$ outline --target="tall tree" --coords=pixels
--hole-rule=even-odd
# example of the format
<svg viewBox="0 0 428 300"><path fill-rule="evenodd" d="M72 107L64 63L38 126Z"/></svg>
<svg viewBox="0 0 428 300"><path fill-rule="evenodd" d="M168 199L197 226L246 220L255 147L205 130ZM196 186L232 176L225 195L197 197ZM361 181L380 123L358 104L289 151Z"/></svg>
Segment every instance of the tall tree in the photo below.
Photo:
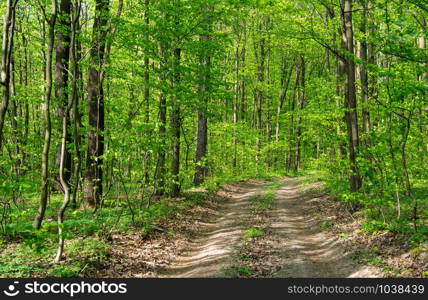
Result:
<svg viewBox="0 0 428 300"><path fill-rule="evenodd" d="M90 54L90 61L88 71L88 94L89 116L89 123L87 143L86 172L85 176L84 197L85 206L95 208L100 204L102 193L102 181L103 183L102 169L104 149L104 92L102 82L102 72L106 47L106 40L108 32L108 25L110 7L109 0L96 0L94 21Z"/></svg>
<svg viewBox="0 0 428 300"><path fill-rule="evenodd" d="M172 148L171 146L172 151L171 170L172 181L171 196L176 197L179 195L181 186L180 181L180 152L181 140L180 142L181 134L181 95L182 93L180 84L181 76L180 71L181 49L177 44L173 54L173 67L172 89L174 92L172 103L171 114ZM180 10L177 9L176 15L174 17L175 28L179 28L180 24L180 15L179 17ZM180 9L180 3L176 3L176 7ZM175 37L175 43L178 43L178 37Z"/></svg>
<svg viewBox="0 0 428 300"><path fill-rule="evenodd" d="M198 116L196 150L195 163L196 163L194 175L194 185L197 186L201 185L204 181L207 174L207 168L205 159L207 154L207 146L208 140L207 133L207 125L208 121L207 116L207 106L209 101L210 71L211 61L209 40L211 40L211 15L212 8L206 7L204 10L204 16L203 27L204 33L200 35L200 57L199 90L200 104L197 115Z"/></svg>
<svg viewBox="0 0 428 300"><path fill-rule="evenodd" d="M342 13L343 35L344 43L346 54L344 58L345 62L346 74L345 99L345 118L348 134L348 144L349 158L351 167L350 184L350 190L353 192L357 192L361 187L362 183L357 163L357 156L359 144L358 118L357 113L357 103L355 77L354 44L353 22L352 17L353 13L352 8L352 0L342 0Z"/></svg>
<svg viewBox="0 0 428 300"><path fill-rule="evenodd" d="M41 172L42 176L41 189L41 194L38 212L33 224L34 228L39 229L45 214L48 198L49 176L49 153L51 141L51 135L52 131L51 124L50 108L53 84L52 67L53 54L55 37L55 27L58 11L57 4L57 0L52 0L51 7L52 12L49 16L45 7L41 6L42 13L48 26L48 35L46 57L45 72L46 76L44 92L45 90L43 107L44 127L45 125L44 134L44 142L42 156Z"/></svg>
<svg viewBox="0 0 428 300"><path fill-rule="evenodd" d="M299 81L299 85L297 95L298 107L299 113L297 122L296 135L296 150L294 166L294 170L295 172L299 171L301 164L301 158L302 148L301 150L302 142L302 110L304 109L306 100L305 97L305 76L306 66L305 59L303 55L301 55L298 62L299 66L300 72L298 72L300 76Z"/></svg>
<svg viewBox="0 0 428 300"><path fill-rule="evenodd" d="M6 0L6 12L3 21L2 53L1 56L1 79L0 83L2 87L2 100L0 104L0 154L2 150L3 130L5 119L6 111L7 111L10 99L11 77L11 73L13 41L15 28L15 19L16 7L19 0Z"/></svg>
<svg viewBox="0 0 428 300"><path fill-rule="evenodd" d="M180 189L180 146L181 126L180 103L180 95L181 93L179 83L180 85L180 70L179 70L181 54L181 49L177 47L174 51L174 75L173 82L175 89L174 88L175 93L172 105L171 118L172 142L172 156L171 167L172 183L171 196L174 197L178 196Z"/></svg>
<svg viewBox="0 0 428 300"><path fill-rule="evenodd" d="M56 53L55 76L55 97L57 102L56 115L57 118L62 121L67 108L68 98L69 93L68 90L69 66L70 51L71 31L70 13L71 11L71 0L61 0L60 3L58 13L58 28L56 32ZM64 178L67 182L70 180L71 168L71 154L67 146L65 147L64 168ZM57 152L56 161L56 166L59 170L62 157L61 152L61 145ZM66 144L70 144L71 140L71 135L69 130L70 124L69 118L67 118L67 127ZM62 186L60 182L59 173L57 176L56 184L60 184ZM60 185L55 188L59 189Z"/></svg>
<svg viewBox="0 0 428 300"><path fill-rule="evenodd" d="M167 111L166 85L167 67L168 67L166 63L168 55L167 52L167 45L165 41L161 41L160 49L159 76L159 81L161 84L161 89L159 93L158 112L158 133L157 154L157 161L155 173L155 190L154 194L158 196L163 195L165 191L166 155L166 133Z"/></svg>

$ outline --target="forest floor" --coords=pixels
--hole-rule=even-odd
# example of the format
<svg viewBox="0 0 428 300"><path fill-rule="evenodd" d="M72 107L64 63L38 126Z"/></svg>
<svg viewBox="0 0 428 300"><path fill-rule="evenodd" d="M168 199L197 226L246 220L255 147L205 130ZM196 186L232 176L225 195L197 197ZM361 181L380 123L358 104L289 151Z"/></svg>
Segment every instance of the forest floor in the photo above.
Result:
<svg viewBox="0 0 428 300"><path fill-rule="evenodd" d="M146 240L137 235L123 236L113 236L111 246L112 256L109 263L95 276L100 277L281 277L403 277L421 276L427 266L426 251L412 250L395 235L384 233L368 236L361 231L361 220L349 213L343 205L332 200L322 189L323 184L319 182L301 184L306 178L290 178L267 181L251 181L229 184L223 187L203 204L177 216L175 223L163 226L170 228L167 232L159 232Z"/></svg>
<svg viewBox="0 0 428 300"><path fill-rule="evenodd" d="M182 253L162 275L170 277L204 277L247 276L258 275L270 277L382 277L381 272L374 267L358 263L344 252L337 239L332 235L322 232L319 221L313 214L312 197L300 194L299 179L289 179L279 182L281 186L276 190L272 208L264 214L256 213L251 207L254 197L263 197L264 188L267 182L248 183L243 185L230 185L221 192L229 199L222 209L221 217L205 224L201 234L192 240L186 251ZM260 234L251 234L251 232L260 232Z"/></svg>

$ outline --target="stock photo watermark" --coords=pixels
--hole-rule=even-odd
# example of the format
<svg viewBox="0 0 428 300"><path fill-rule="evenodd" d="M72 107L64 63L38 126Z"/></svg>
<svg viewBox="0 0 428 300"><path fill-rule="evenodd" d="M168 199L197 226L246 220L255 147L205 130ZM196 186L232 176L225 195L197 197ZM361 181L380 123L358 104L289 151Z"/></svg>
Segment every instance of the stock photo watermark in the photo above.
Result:
<svg viewBox="0 0 428 300"><path fill-rule="evenodd" d="M37 281L32 282L28 282L20 286L19 281L14 281L13 284L9 284L5 290L3 290L4 295L11 297L15 297L21 293L26 294L58 294L67 295L73 298L75 295L102 294L127 294L127 283L108 283L103 281L99 283L88 283L83 281L76 283L41 283Z"/></svg>

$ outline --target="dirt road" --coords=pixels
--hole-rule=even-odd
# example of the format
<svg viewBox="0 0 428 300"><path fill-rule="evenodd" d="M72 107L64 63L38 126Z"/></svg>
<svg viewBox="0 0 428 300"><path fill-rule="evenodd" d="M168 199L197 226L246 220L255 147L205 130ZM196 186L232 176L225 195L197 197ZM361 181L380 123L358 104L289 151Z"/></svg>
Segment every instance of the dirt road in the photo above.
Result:
<svg viewBox="0 0 428 300"><path fill-rule="evenodd" d="M277 277L381 277L380 272L369 266L359 265L343 252L337 239L323 232L309 204L313 199L300 193L299 179L284 179L284 184L277 190L273 209L270 213L271 223L271 233L280 244L278 254L281 258L281 264L271 276ZM265 182L255 182L257 183L235 184L229 185L220 192L228 198L217 217L206 223L201 223L202 230L192 241L187 248L171 265L162 275L162 277L225 277L224 269L232 256L236 246L242 241L245 220L253 217L250 208L250 197L264 193Z"/></svg>

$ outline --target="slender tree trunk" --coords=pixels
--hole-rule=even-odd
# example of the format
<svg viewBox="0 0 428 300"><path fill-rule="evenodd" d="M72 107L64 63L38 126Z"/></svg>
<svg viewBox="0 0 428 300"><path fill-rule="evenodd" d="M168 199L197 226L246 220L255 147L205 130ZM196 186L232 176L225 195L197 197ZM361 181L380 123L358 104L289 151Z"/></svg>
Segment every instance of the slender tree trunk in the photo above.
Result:
<svg viewBox="0 0 428 300"><path fill-rule="evenodd" d="M247 99L246 82L245 77L241 79L241 83L240 85L241 89L240 110L240 116L242 121L246 121L246 103ZM243 46L241 52L241 69L245 69L246 61L246 45L247 41L246 34L246 21L244 24L244 37Z"/></svg>
<svg viewBox="0 0 428 300"><path fill-rule="evenodd" d="M209 99L209 88L210 72L211 58L209 52L209 45L206 45L211 38L211 35L207 34L211 31L211 23L209 14L212 9L207 8L205 12L206 16L205 27L207 33L200 36L201 49L200 64L200 81L199 92L201 103L198 113L198 117L197 134L195 162L196 163L194 177L194 185L197 186L201 185L204 181L207 174L207 168L205 159L207 152L207 107Z"/></svg>
<svg viewBox="0 0 428 300"><path fill-rule="evenodd" d="M237 147L238 143L237 138L237 134L238 112L238 108L241 90L240 85L240 60L239 42L236 46L235 53L235 95L233 105L233 122L234 126L233 133L233 150L232 165L233 171L234 173L237 167Z"/></svg>
<svg viewBox="0 0 428 300"><path fill-rule="evenodd" d="M263 29L268 27L269 22L270 18L266 16L262 22L260 22L259 29L260 35L261 35L258 47L255 47L255 52L258 58L257 84L262 85L265 81L265 73L266 51L266 40ZM264 95L263 88L258 87L254 93L255 97L256 115L256 126L258 133L256 143L256 161L258 167L260 160L261 142L261 137L263 128L262 119L262 114L264 99ZM258 48L260 49L260 53L257 53Z"/></svg>
<svg viewBox="0 0 428 300"><path fill-rule="evenodd" d="M145 124L148 128L150 122L150 61L147 55L144 58L144 92L145 114ZM145 184L149 184L150 180L150 171L151 153L148 148L148 142L146 146L147 149L144 154L144 178ZM149 0L145 0L145 10L146 8L144 19L144 24L148 29L149 23ZM147 139L150 137L151 131L148 129L145 133ZM150 35L146 34L146 39L148 39Z"/></svg>
<svg viewBox="0 0 428 300"><path fill-rule="evenodd" d="M74 149L75 157L73 173L74 177L74 187L72 191L71 202L72 200L73 209L77 209L77 194L81 181L81 164L82 160L80 147L81 143L81 136L79 132L80 123L79 102L79 89L78 82L81 78L81 74L78 63L80 58L78 36L79 24L81 9L81 0L77 0L74 6L74 11L71 31L71 63L73 68L72 87L72 95L73 117L73 129Z"/></svg>
<svg viewBox="0 0 428 300"><path fill-rule="evenodd" d="M166 83L166 68L165 61L167 56L166 51L167 46L163 43L160 47L161 57L161 61L159 64L160 73L159 76L159 82L162 82L162 86L159 95L159 105L158 112L159 110L158 121L159 122L158 129L158 137L159 141L157 147L157 162L155 174L155 195L160 196L164 195L165 189L165 176L166 170L165 166L166 160L166 118L167 113L166 96L165 91L163 90Z"/></svg>
<svg viewBox="0 0 428 300"><path fill-rule="evenodd" d="M15 99L16 94L15 81L15 66L13 54L11 56L11 94L12 98L11 105L11 124L13 136L12 135L13 149L13 162L14 172L17 177L21 175L22 165L22 158L18 157L20 156L20 135L18 129L18 105L16 97Z"/></svg>
<svg viewBox="0 0 428 300"><path fill-rule="evenodd" d="M51 127L50 106L53 83L52 74L52 62L54 46L55 32L55 27L57 16L57 5L56 0L52 0L52 13L49 20L47 20L49 26L48 39L48 45L46 53L46 75L45 90L43 108L43 113L45 126L44 135L44 142L42 156L41 173L42 177L41 188L41 194L39 208L33 225L35 229L40 229L42 221L44 217L48 198L49 176L49 152L51 140Z"/></svg>
<svg viewBox="0 0 428 300"><path fill-rule="evenodd" d="M58 212L57 220L58 226L58 232L59 240L57 252L54 262L57 263L61 260L62 255L64 246L63 226L63 222L65 211L70 201L70 186L65 174L66 155L67 135L69 135L67 127L69 123L68 119L69 113L73 105L74 96L71 101L68 103L63 114L62 127L61 154L59 174L60 180L64 194L63 202Z"/></svg>
<svg viewBox="0 0 428 300"><path fill-rule="evenodd" d="M411 119L406 117L405 122L406 120L406 125L402 140L401 147L401 157L403 172L403 176L405 181L405 185L408 196L412 199L412 216L415 233L417 230L417 199L413 192L408 169L407 162L406 148L409 134L411 125Z"/></svg>
<svg viewBox="0 0 428 300"><path fill-rule="evenodd" d="M293 163L295 160L295 149L296 145L295 126L295 120L296 100L298 93L301 68L296 60L296 74L294 88L293 95L290 100L290 117L289 128L288 149L288 153L286 161L286 169L288 173L291 170Z"/></svg>
<svg viewBox="0 0 428 300"><path fill-rule="evenodd" d="M180 73L179 66L180 68L181 51L180 47L174 50L174 67L173 65L174 72L173 85L175 93L172 105L171 116L172 143L172 159L171 166L172 182L171 197L177 197L180 192L180 146L181 121L180 108Z"/></svg>
<svg viewBox="0 0 428 300"><path fill-rule="evenodd" d="M59 120L63 120L68 101L68 84L69 64L71 33L70 12L71 14L71 0L60 0L58 15L58 28L56 36L57 43L56 44L55 84L55 97L58 104L56 111L56 116ZM64 177L67 182L70 180L71 172L71 154L66 145L65 149L64 168ZM61 158L61 144L57 152L56 161L56 167L59 169ZM55 188L58 190L62 188L62 185L59 178L59 174L56 174L56 183ZM71 144L71 135L68 129L67 129L66 144ZM66 128L70 127L69 117L67 118L68 123Z"/></svg>
<svg viewBox="0 0 428 300"><path fill-rule="evenodd" d="M368 99L369 91L369 86L368 75L367 71L368 57L367 32L367 8L368 10L367 1L369 0L360 0L363 8L361 13L362 17L360 26L360 30L363 35L360 45L360 59L363 61L360 65L361 94L362 115L363 119L363 124L362 128L364 133L368 133L371 127L370 123L369 102L369 97Z"/></svg>
<svg viewBox="0 0 428 300"><path fill-rule="evenodd" d="M282 59L280 86L281 88L278 101L276 117L275 135L275 139L277 143L279 142L280 124L280 118L282 111L283 106L286 99L290 81L292 73L293 73L293 68L291 67L287 72L286 67L286 62L284 56Z"/></svg>
<svg viewBox="0 0 428 300"><path fill-rule="evenodd" d="M16 7L18 0L6 0L6 13L3 19L3 32L1 66L1 74L0 83L2 87L2 100L0 104L0 154L2 150L3 132L5 117L9 102L10 98L10 90L11 68L11 58L13 47L13 41L15 26L15 13Z"/></svg>
<svg viewBox="0 0 428 300"><path fill-rule="evenodd" d="M418 39L418 48L424 50L426 50L426 35L423 31L423 33L421 33ZM425 94L425 101L424 105L425 107L423 109L425 114L425 118L427 118L428 120L428 92L426 89ZM419 80L426 83L428 82L428 72L424 72L419 76ZM422 18L421 21L422 28L426 33L427 26L427 22L425 18ZM428 123L425 127L425 132L427 140L426 146L428 150ZM423 63L421 67L426 67L427 63Z"/></svg>
<svg viewBox="0 0 428 300"><path fill-rule="evenodd" d="M357 105L355 79L355 64L353 56L354 54L354 41L352 15L352 0L343 0L342 15L342 19L344 31L343 30L346 48L344 49L348 54L345 59L346 73L345 104L346 111L345 116L348 133L348 142L349 158L351 167L350 184L350 188L351 192L357 192L361 187L362 183L357 164L357 155L359 144L358 119L357 114Z"/></svg>
<svg viewBox="0 0 428 300"><path fill-rule="evenodd" d="M296 151L294 169L295 172L298 172L300 168L301 158L301 149L302 121L301 112L304 108L306 99L305 98L305 60L303 54L300 58L300 73L298 93L298 103L299 115L297 123L296 136Z"/></svg>

